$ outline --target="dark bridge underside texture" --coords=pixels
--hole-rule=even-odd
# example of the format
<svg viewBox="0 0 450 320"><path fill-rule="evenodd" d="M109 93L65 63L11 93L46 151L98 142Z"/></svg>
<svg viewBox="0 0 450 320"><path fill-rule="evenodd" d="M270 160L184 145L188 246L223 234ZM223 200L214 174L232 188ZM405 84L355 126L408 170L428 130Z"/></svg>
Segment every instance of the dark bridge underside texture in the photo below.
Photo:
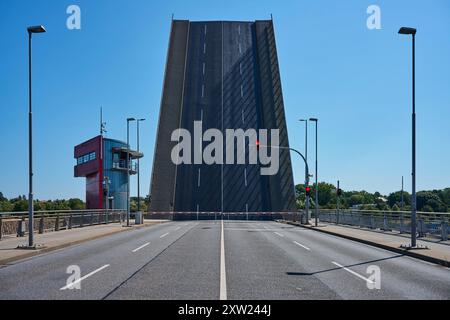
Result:
<svg viewBox="0 0 450 320"><path fill-rule="evenodd" d="M295 195L290 154L288 150L280 150L280 168L277 175L266 176L260 175L260 165L233 165L225 164L207 165L183 164L176 166L171 159L171 150L178 143L171 141L172 132L181 127L194 134L194 121L203 121L203 132L211 128L218 128L225 135L225 129L280 129L280 146L289 147L275 39L272 21L240 22L196 22L173 20L172 25L166 67L151 184L151 212L280 212L295 211ZM226 156L226 144L224 140L224 160ZM209 143L202 143L204 148Z"/></svg>

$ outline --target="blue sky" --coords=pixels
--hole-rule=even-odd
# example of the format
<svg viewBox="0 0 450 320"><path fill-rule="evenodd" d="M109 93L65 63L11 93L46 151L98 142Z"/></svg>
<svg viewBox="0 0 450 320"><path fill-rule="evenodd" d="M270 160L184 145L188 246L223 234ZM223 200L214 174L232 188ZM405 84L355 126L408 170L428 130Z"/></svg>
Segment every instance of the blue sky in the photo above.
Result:
<svg viewBox="0 0 450 320"><path fill-rule="evenodd" d="M400 25L412 26L418 28L417 41L417 184L419 190L450 187L450 2L445 0L420 1L408 0L389 1L363 0L333 1L234 1L210 1L90 0L81 1L45 0L41 1L1 0L0 5L0 135L2 143L0 151L0 191L9 197L27 193L27 109L27 26L41 24L46 26L48 34L35 36L33 50L34 64L33 69L35 198L44 199L79 197L84 199L84 179L73 178L73 146L98 134L99 108L103 106L109 137L126 140L126 117L135 116L149 119L142 126L141 145L146 157L142 162L142 191L147 192L149 185L171 16L179 19L202 20L249 20L274 18L289 134L291 147L304 150L304 124L298 123L297 118L314 116L319 118L319 179L330 182L340 179L344 190L362 189L387 193L400 189L401 175L405 175L405 188L410 190L411 154L411 71L410 38L396 34ZM82 30L66 29L66 9L71 3L81 7ZM382 30L370 30L366 27L367 7L373 4L380 6ZM304 165L293 155L295 183L303 182ZM314 137L312 124L310 130L310 161L312 161ZM134 180L130 191L135 193ZM135 145L134 133L130 142Z"/></svg>

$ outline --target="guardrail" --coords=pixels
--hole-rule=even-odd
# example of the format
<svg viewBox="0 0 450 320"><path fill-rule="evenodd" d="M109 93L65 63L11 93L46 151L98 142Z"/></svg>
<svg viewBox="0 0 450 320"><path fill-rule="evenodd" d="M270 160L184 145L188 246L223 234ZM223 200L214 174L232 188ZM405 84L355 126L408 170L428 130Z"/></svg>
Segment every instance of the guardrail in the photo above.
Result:
<svg viewBox="0 0 450 320"><path fill-rule="evenodd" d="M88 226L99 225L103 224L116 223L123 221L127 211L121 210L105 210L84 210L72 211L68 210L58 211L36 211L34 214L34 232L41 234L45 232L57 231ZM28 232L28 212L5 212L0 214L0 241L4 235L12 235L16 234L19 238L25 236Z"/></svg>
<svg viewBox="0 0 450 320"><path fill-rule="evenodd" d="M411 233L411 213L406 211L382 211L343 209L338 211L334 209L323 209L319 210L319 221L344 225L358 226L363 228L376 229L387 231L396 231L400 233ZM147 219L193 220L282 220L299 221L304 224L306 221L306 216L304 211L297 212L224 212L148 212L143 215ZM450 213L441 213L417 212L417 228L419 237L424 237L428 236L439 238L443 241L447 241L450 231ZM311 210L311 216L314 217L314 210Z"/></svg>
<svg viewBox="0 0 450 320"><path fill-rule="evenodd" d="M299 212L233 212L147 212L143 214L145 219L158 219L181 220L250 220L292 220L294 221L299 220L302 214Z"/></svg>
<svg viewBox="0 0 450 320"><path fill-rule="evenodd" d="M377 229L385 231L396 231L400 233L411 233L411 213L406 211L383 211L357 210L347 209L338 211L334 209L330 210L325 210L321 209L319 212L319 220L324 222L333 223L341 225L348 225L371 229ZM447 241L450 230L450 213L441 213L417 212L417 225L418 237L424 237L429 236L439 238L443 241ZM311 215L314 216L314 210Z"/></svg>

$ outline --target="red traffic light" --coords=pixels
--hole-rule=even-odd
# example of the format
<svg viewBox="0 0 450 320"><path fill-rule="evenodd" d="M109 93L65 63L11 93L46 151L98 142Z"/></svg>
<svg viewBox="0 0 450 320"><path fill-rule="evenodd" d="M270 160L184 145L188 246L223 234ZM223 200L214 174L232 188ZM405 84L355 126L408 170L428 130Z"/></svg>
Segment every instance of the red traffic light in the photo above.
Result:
<svg viewBox="0 0 450 320"><path fill-rule="evenodd" d="M306 195L309 196L310 196L311 192L311 187L307 186L305 189Z"/></svg>

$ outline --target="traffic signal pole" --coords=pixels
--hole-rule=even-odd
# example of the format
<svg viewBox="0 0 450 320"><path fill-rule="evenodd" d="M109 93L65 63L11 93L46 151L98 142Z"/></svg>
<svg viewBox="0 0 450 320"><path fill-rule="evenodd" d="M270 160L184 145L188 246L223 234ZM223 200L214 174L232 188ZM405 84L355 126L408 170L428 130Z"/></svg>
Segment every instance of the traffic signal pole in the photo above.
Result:
<svg viewBox="0 0 450 320"><path fill-rule="evenodd" d="M305 185L305 187L306 189L308 185L309 187L309 177L310 179L309 170L309 166L307 161L305 157L302 153L295 149L288 147L274 146L269 147L272 148L283 149L292 151L296 153L302 158L305 163L306 177L307 177ZM267 145L261 145L259 141L256 141L256 147L259 153L259 149L260 147L269 148ZM308 209L310 208L306 208L306 215L308 218ZM307 221L307 224L309 224L309 221Z"/></svg>
<svg viewBox="0 0 450 320"><path fill-rule="evenodd" d="M305 204L306 222L306 224L309 224L310 217L309 216L310 198L310 192L307 192L306 189L309 188L309 172L308 174L308 178L306 179L305 186L305 196L306 194Z"/></svg>
<svg viewBox="0 0 450 320"><path fill-rule="evenodd" d="M339 224L339 219L340 203L340 182L338 179L337 184L337 215L336 224Z"/></svg>

